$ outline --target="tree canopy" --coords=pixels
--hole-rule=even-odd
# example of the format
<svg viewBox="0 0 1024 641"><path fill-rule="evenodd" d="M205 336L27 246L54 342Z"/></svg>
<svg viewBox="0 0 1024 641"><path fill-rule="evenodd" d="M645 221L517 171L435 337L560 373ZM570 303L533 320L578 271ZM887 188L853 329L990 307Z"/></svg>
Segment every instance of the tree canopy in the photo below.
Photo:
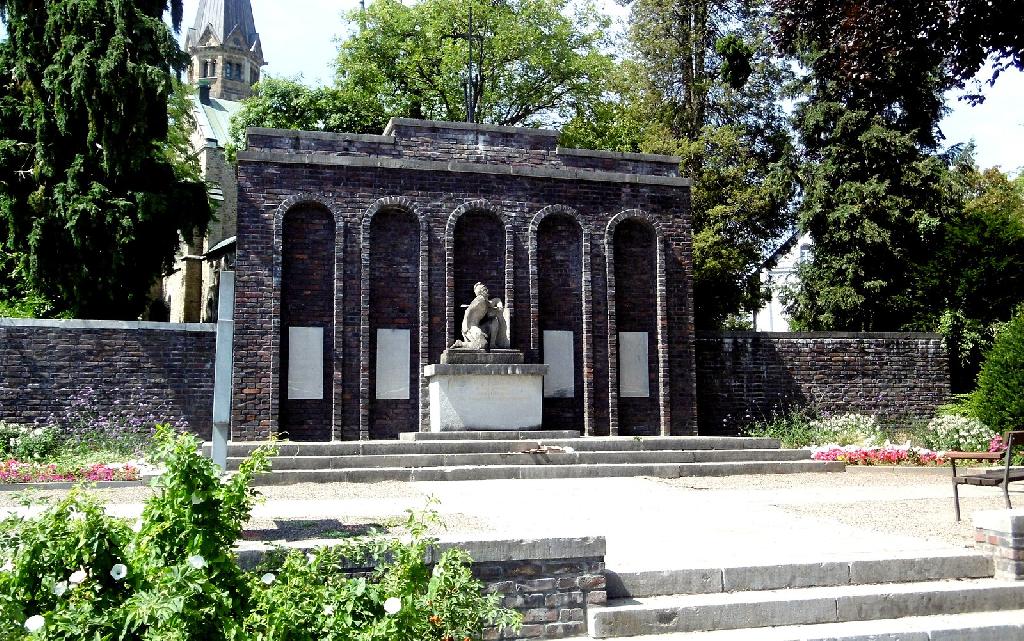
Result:
<svg viewBox="0 0 1024 641"><path fill-rule="evenodd" d="M1 260L11 269L3 286L7 294L39 296L50 302L48 313L93 318L136 318L144 310L150 288L165 269L170 267L182 233L188 235L203 227L211 214L204 186L185 165L174 160L180 146L169 133L168 100L173 88L172 70L181 71L189 62L162 18L167 6L166 0L57 0L41 3L34 0L0 0L0 16L6 21L9 35L0 45L0 223ZM181 24L181 0L169 2L175 29Z"/></svg>
<svg viewBox="0 0 1024 641"><path fill-rule="evenodd" d="M681 157L681 173L693 178L691 209L693 220L694 279L697 327L711 329L758 308L766 295L753 279L759 266L793 222L790 202L794 192L794 153L786 116L779 104L790 72L775 56L768 38L765 4L735 0L637 0L632 4L628 47L629 59L619 66L605 100L580 112L563 130L563 143L572 146L675 154Z"/></svg>
<svg viewBox="0 0 1024 641"><path fill-rule="evenodd" d="M612 58L601 51L608 22L588 3L571 3L567 0L508 0L501 2L477 0L421 0L409 5L396 0L373 0L363 12L353 10L347 18L360 26L354 35L341 42L337 63L337 87L344 91L373 97L388 115L455 121L466 121L465 88L468 54L468 8L473 11L473 91L476 122L502 125L525 125L548 124L567 119L577 108L600 98Z"/></svg>

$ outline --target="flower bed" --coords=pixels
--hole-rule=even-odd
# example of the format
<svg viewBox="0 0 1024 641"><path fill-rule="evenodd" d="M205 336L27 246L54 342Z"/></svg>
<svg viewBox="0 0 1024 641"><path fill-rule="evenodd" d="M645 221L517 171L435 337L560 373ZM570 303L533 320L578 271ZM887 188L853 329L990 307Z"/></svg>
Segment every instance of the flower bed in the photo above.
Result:
<svg viewBox="0 0 1024 641"><path fill-rule="evenodd" d="M0 463L0 483L33 483L95 481L132 481L140 479L140 469L132 464L98 464L80 467L66 467L57 465L7 460Z"/></svg>
<svg viewBox="0 0 1024 641"><path fill-rule="evenodd" d="M832 444L811 448L813 460L838 461L853 465L939 465L944 463L941 452L937 452L926 448L914 447L908 443L901 445L888 444L881 446L872 446L852 445L842 446Z"/></svg>

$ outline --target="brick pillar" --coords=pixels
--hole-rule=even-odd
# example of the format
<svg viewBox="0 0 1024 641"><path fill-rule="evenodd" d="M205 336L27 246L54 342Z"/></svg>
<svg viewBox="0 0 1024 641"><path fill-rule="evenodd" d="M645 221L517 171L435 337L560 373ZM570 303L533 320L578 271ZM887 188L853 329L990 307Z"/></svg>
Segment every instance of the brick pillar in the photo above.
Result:
<svg viewBox="0 0 1024 641"><path fill-rule="evenodd" d="M1017 510L998 510L978 512L974 515L975 535L975 546L979 551L990 553L993 557L996 580L1024 580L1024 509Z"/></svg>

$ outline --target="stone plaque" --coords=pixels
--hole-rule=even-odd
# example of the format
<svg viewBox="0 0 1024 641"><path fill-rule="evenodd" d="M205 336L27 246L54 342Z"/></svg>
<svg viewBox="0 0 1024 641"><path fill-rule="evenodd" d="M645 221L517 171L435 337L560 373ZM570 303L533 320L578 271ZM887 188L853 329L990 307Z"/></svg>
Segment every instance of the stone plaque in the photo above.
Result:
<svg viewBox="0 0 1024 641"><path fill-rule="evenodd" d="M411 332L407 329L377 329L376 336L376 364L375 395L376 399L410 399L410 370Z"/></svg>
<svg viewBox="0 0 1024 641"><path fill-rule="evenodd" d="M620 397L650 397L649 353L648 332L618 332L618 357L619 393Z"/></svg>
<svg viewBox="0 0 1024 641"><path fill-rule="evenodd" d="M288 371L287 398L292 400L299 399L323 399L324 395L323 385L324 331L322 327L288 327Z"/></svg>
<svg viewBox="0 0 1024 641"><path fill-rule="evenodd" d="M544 330L543 335L544 363L549 366L548 372L544 378L544 396L551 398L571 398L575 396L574 379L575 374L574 357L574 333L570 331L552 331Z"/></svg>

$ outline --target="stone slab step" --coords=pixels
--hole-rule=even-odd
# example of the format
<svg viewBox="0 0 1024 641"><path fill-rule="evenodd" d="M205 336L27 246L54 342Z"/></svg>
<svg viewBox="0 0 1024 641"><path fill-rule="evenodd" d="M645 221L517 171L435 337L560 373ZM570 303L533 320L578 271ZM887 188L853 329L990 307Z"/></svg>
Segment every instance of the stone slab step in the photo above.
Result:
<svg viewBox="0 0 1024 641"><path fill-rule="evenodd" d="M959 614L910 617L849 622L716 631L634 636L630 641L1024 641L1024 610L1004 610L992 612L975 612Z"/></svg>
<svg viewBox="0 0 1024 641"><path fill-rule="evenodd" d="M417 432L401 433L398 438L402 441L414 441L418 442L431 441L474 440L531 440L580 438L580 432L569 430L535 430L525 431L489 430L487 431L462 431L440 432Z"/></svg>
<svg viewBox="0 0 1024 641"><path fill-rule="evenodd" d="M948 579L982 578L993 577L992 555L975 552L952 551L948 553L931 553L924 555L899 557L887 556L840 559L809 563L782 563L770 565L627 572L606 571L608 597L612 599L633 598L680 594L700 594L813 587L930 581Z"/></svg>
<svg viewBox="0 0 1024 641"><path fill-rule="evenodd" d="M845 470L844 463L831 461L783 461L769 462L630 464L462 466L418 468L357 468L271 471L256 478L255 483L262 485L276 485L298 483L408 481L445 481L468 480L627 477L647 476L665 478L700 476L719 476L745 474L805 473L812 472L840 472Z"/></svg>
<svg viewBox="0 0 1024 641"><path fill-rule="evenodd" d="M1024 603L1024 583L997 581L993 579L971 579L956 581L936 581L878 585L874 584L694 595L678 595L609 601L607 606L590 608L588 612L588 632L594 639L671 633L831 623L1017 609Z"/></svg>
<svg viewBox="0 0 1024 641"><path fill-rule="evenodd" d="M646 451L669 450L748 450L779 449L779 442L774 439L738 437L586 437L562 439L511 440L501 439L469 440L429 440L423 441L391 440L313 442L280 441L276 444L279 454L285 456L326 456L445 453L474 453L519 451L543 446L556 447L570 447L577 451ZM246 456L265 442L233 442L228 444L228 457ZM208 455L210 447L209 443L203 445L203 452Z"/></svg>
<svg viewBox="0 0 1024 641"><path fill-rule="evenodd" d="M662 450L627 452L620 451L604 452L566 452L557 450L542 452L454 453L362 455L340 456L278 456L273 459L273 470L395 467L425 468L430 467L502 465L561 465L687 463L778 461L810 461L810 453L806 450L770 450ZM233 457L228 459L228 469L236 471L243 458Z"/></svg>

